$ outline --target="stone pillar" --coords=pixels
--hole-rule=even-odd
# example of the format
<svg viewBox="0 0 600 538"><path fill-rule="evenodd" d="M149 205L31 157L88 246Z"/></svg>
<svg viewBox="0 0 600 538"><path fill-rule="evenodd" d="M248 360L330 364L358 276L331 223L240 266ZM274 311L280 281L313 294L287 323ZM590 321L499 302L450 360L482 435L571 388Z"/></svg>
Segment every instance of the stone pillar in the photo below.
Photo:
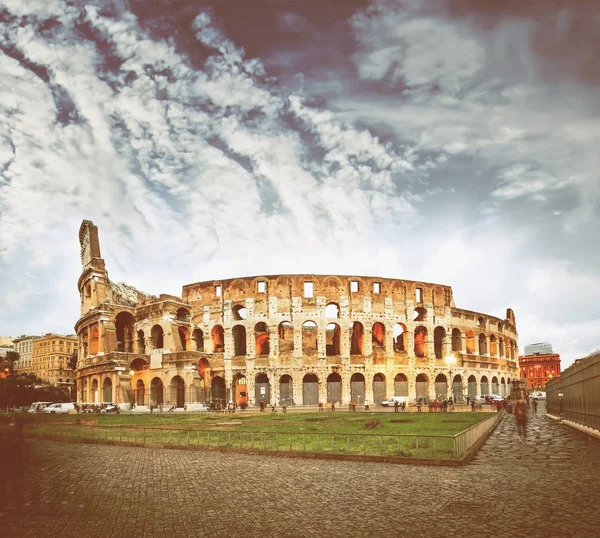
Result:
<svg viewBox="0 0 600 538"><path fill-rule="evenodd" d="M224 358L224 376L223 376L225 384L225 395L227 402L234 399L233 387L232 386L233 379L233 375L231 363L231 358Z"/></svg>
<svg viewBox="0 0 600 538"><path fill-rule="evenodd" d="M294 323L294 344L293 357L296 358L301 359L303 355L302 352L302 325L298 326Z"/></svg>
<svg viewBox="0 0 600 538"><path fill-rule="evenodd" d="M235 348L234 344L232 328L224 328L224 357L233 357L235 353Z"/></svg>
<svg viewBox="0 0 600 538"><path fill-rule="evenodd" d="M246 362L246 378L247 382L248 402L248 406L252 407L256 405L255 396L255 379L254 362L255 361L251 360Z"/></svg>
<svg viewBox="0 0 600 538"><path fill-rule="evenodd" d="M269 380L271 387L271 404L276 403L279 407L279 403L280 397L279 399L280 390L278 376L276 371L271 371L273 372L268 373Z"/></svg>
<svg viewBox="0 0 600 538"><path fill-rule="evenodd" d="M349 326L349 322L347 321L340 322L340 337L341 351L340 349L342 359L350 359L350 341L352 333L352 330Z"/></svg>
<svg viewBox="0 0 600 538"><path fill-rule="evenodd" d="M365 371L364 375L365 377L365 400L369 402L370 406L374 404L373 388L373 373L370 369Z"/></svg>
<svg viewBox="0 0 600 538"><path fill-rule="evenodd" d="M256 356L256 352L255 337L254 328L245 327L246 335L246 356L253 358Z"/></svg>
<svg viewBox="0 0 600 538"><path fill-rule="evenodd" d="M269 334L269 359L276 359L279 354L279 342L278 329L278 325L267 326Z"/></svg>

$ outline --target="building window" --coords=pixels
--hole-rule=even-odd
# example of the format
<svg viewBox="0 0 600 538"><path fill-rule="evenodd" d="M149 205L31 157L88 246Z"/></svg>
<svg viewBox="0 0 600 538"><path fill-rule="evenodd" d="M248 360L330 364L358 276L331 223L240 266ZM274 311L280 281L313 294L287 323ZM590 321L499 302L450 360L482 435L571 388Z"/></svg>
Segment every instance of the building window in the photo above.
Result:
<svg viewBox="0 0 600 538"><path fill-rule="evenodd" d="M264 281L258 281L257 286L257 292L260 293L266 293L266 282Z"/></svg>
<svg viewBox="0 0 600 538"><path fill-rule="evenodd" d="M350 281L350 291L353 293L355 293L359 291L359 282L354 280Z"/></svg>
<svg viewBox="0 0 600 538"><path fill-rule="evenodd" d="M304 298L313 298L314 294L314 289L313 282L304 282Z"/></svg>
<svg viewBox="0 0 600 538"><path fill-rule="evenodd" d="M217 285L216 287L215 285L215 296L217 297L221 297L222 291L222 287L221 285Z"/></svg>
<svg viewBox="0 0 600 538"><path fill-rule="evenodd" d="M373 285L373 293L378 294L381 292L381 284L378 282L374 282Z"/></svg>
<svg viewBox="0 0 600 538"><path fill-rule="evenodd" d="M418 303L422 303L423 288L416 288L416 302Z"/></svg>

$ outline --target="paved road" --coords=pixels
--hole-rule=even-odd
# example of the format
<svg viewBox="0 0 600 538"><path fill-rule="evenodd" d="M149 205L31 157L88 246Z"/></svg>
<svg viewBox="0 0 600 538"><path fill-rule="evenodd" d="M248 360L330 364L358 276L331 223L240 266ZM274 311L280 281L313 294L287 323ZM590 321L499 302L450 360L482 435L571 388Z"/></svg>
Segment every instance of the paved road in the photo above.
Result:
<svg viewBox="0 0 600 538"><path fill-rule="evenodd" d="M473 461L464 468L449 468L266 457L262 456L26 441L21 460L8 465L0 479L0 532L3 536L60 537L186 537L190 536L257 537L487 537L597 537L600 529L600 442L560 424L543 415L535 415L530 422L528 442L519 443L512 415L505 418Z"/></svg>

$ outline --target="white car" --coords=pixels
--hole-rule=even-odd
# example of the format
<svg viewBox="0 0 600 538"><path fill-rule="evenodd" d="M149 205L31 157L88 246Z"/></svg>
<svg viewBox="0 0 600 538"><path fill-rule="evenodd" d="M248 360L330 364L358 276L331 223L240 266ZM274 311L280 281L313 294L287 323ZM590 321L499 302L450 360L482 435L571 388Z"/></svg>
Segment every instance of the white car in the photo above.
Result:
<svg viewBox="0 0 600 538"><path fill-rule="evenodd" d="M28 411L28 413L42 413L45 408L53 403L54 402L36 402L32 403Z"/></svg>
<svg viewBox="0 0 600 538"><path fill-rule="evenodd" d="M407 402L408 398L407 397L397 396L393 396L385 400L381 401L380 404L381 406L386 407L391 406L389 407L394 407L396 402L397 402L399 406L402 402Z"/></svg>
<svg viewBox="0 0 600 538"><path fill-rule="evenodd" d="M44 408L43 413L54 414L66 414L70 411L75 409L74 403L70 402L64 403L55 403Z"/></svg>

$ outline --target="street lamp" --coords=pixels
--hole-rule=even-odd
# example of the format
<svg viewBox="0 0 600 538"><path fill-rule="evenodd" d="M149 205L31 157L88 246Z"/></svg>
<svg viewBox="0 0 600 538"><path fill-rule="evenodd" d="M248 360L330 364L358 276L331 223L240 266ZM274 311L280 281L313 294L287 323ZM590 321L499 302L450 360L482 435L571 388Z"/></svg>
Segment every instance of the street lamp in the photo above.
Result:
<svg viewBox="0 0 600 538"><path fill-rule="evenodd" d="M452 368L456 363L456 358L452 355L448 355L445 360L445 362L449 370L450 386L451 395L453 403L455 402L453 383L452 376Z"/></svg>

